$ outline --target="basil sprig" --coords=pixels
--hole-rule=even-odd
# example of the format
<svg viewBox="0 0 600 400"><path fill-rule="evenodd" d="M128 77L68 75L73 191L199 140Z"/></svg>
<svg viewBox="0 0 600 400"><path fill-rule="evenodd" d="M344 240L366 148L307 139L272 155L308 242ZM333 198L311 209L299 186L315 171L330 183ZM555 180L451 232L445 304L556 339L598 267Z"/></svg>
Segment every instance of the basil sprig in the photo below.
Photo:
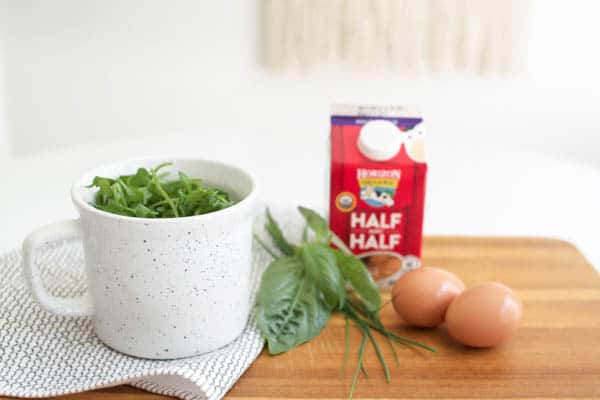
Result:
<svg viewBox="0 0 600 400"><path fill-rule="evenodd" d="M266 341L269 353L273 355L288 351L318 336L329 320L333 311L342 313L346 322L344 368L348 359L349 347L349 326L350 320L358 327L363 336L359 350L358 364L354 373L349 397L352 398L360 371L365 372L363 362L366 343L371 342L389 383L389 370L373 331L381 333L387 340L392 349L397 364L399 364L395 345L415 346L433 352L433 348L399 335L385 328L379 316L381 305L380 292L362 261L353 255L340 239L329 230L327 222L316 212L307 208L298 207L306 222L302 243L298 245L290 243L285 237L279 225L267 208L265 229L269 234L276 249L272 249L257 237L258 242L274 257L274 261L268 266L263 275L256 302L256 318L259 329ZM308 230L312 231L314 240L309 240ZM329 244L334 244L338 249L332 248Z"/></svg>

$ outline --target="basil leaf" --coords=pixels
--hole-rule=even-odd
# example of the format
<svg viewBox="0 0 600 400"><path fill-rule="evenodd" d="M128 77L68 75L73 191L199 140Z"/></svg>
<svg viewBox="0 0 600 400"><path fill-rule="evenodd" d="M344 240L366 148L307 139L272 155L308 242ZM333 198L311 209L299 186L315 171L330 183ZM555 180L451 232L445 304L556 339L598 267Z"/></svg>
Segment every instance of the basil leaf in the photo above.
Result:
<svg viewBox="0 0 600 400"><path fill-rule="evenodd" d="M288 242L284 236L282 231L278 224L273 217L269 209L267 207L266 214L266 221L265 228L270 235L274 243L280 250L284 255L291 256L295 254L295 248Z"/></svg>
<svg viewBox="0 0 600 400"><path fill-rule="evenodd" d="M278 354L289 350L318 336L327 323L330 317L330 312L321 300L316 286L306 275L300 259L296 257L282 257L272 262L263 274L256 302L256 319L259 330L267 342L269 354Z"/></svg>
<svg viewBox="0 0 600 400"><path fill-rule="evenodd" d="M310 209L300 206L299 205L298 209L305 219L309 227L315 232L317 241L322 242L328 244L331 238L331 233L329 229L327 221L323 218L316 212Z"/></svg>
<svg viewBox="0 0 600 400"><path fill-rule="evenodd" d="M319 243L308 243L303 245L300 254L303 263L307 274L310 278L317 286L323 294L325 302L331 310L338 307L340 309L344 306L345 292L345 288L341 273L336 264L336 257L332 249L326 245Z"/></svg>
<svg viewBox="0 0 600 400"><path fill-rule="evenodd" d="M339 250L333 250L341 273L345 280L351 284L353 288L362 300L368 311L377 313L381 305L381 299L380 292L363 262L353 255L345 253Z"/></svg>

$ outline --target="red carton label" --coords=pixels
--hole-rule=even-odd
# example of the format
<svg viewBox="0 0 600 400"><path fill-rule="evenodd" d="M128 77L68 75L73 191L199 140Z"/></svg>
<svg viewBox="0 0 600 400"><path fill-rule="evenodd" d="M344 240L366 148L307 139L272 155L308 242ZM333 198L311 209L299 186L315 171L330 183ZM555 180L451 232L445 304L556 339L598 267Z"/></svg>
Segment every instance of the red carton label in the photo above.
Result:
<svg viewBox="0 0 600 400"><path fill-rule="evenodd" d="M389 287L405 272L420 265L425 188L427 165L424 158L424 132L421 118L403 108L379 108L371 106L365 110L357 106L349 109L356 115L334 114L331 119L331 169L330 192L330 229L341 238L354 254L364 259L377 283L383 287ZM350 106L343 106L344 111Z"/></svg>

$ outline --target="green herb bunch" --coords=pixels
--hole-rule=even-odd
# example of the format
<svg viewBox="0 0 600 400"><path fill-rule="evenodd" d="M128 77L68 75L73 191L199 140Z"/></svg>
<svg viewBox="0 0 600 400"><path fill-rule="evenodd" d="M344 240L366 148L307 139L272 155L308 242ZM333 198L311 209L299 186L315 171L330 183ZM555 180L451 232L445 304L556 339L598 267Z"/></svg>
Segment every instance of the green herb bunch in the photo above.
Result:
<svg viewBox="0 0 600 400"><path fill-rule="evenodd" d="M163 163L152 169L139 168L134 175L120 175L117 179L96 176L88 187L94 187L98 188L93 206L101 210L116 214L133 217L154 218L162 218L181 217L204 214L227 208L234 203L227 192L216 188L210 188L203 185L200 179L190 178L182 172L178 171L178 179L167 180L168 172L160 172L164 168L169 166L173 163Z"/></svg>
<svg viewBox="0 0 600 400"><path fill-rule="evenodd" d="M433 352L432 348L397 334L385 328L379 316L381 305L380 292L362 261L353 255L340 239L329 230L327 222L316 212L306 208L298 207L306 222L301 245L291 244L285 237L280 227L267 208L265 228L277 249L273 250L256 236L260 244L273 256L274 260L265 270L257 296L256 305L257 325L267 343L270 354L278 354L289 350L318 336L329 320L334 311L344 315L346 325L344 367L346 367L349 351L349 325L351 320L362 332L362 340L359 348L358 363L354 372L349 396L351 399L360 371L365 372L363 364L364 352L368 341L373 346L388 381L391 375L373 331L380 332L390 344L397 364L398 360L395 344L418 347ZM309 240L309 229L313 232L313 240ZM337 249L331 248L330 244L336 245Z"/></svg>

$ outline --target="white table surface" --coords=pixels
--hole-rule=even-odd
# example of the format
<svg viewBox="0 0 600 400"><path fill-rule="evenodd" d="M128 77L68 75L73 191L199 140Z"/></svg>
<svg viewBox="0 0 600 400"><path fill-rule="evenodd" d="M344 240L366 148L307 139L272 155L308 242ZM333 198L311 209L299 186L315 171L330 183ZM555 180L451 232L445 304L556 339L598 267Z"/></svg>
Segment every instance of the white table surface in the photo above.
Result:
<svg viewBox="0 0 600 400"><path fill-rule="evenodd" d="M574 243L596 267L600 266L600 249L596 227L600 225L600 169L538 154L482 145L467 146L432 140L428 145L429 168L425 228L426 234L540 236L560 238ZM27 233L39 226L61 219L76 217L69 195L70 183L89 168L116 160L151 155L184 155L234 162L252 171L258 180L260 197L268 203L293 206L301 204L325 210L327 196L325 180L327 157L326 133L319 132L323 139L319 144L299 137L268 135L229 135L224 132L218 140L208 141L204 138L189 135L86 144L18 159L0 161L2 173L2 195L0 199L0 251L6 251L18 247Z"/></svg>

